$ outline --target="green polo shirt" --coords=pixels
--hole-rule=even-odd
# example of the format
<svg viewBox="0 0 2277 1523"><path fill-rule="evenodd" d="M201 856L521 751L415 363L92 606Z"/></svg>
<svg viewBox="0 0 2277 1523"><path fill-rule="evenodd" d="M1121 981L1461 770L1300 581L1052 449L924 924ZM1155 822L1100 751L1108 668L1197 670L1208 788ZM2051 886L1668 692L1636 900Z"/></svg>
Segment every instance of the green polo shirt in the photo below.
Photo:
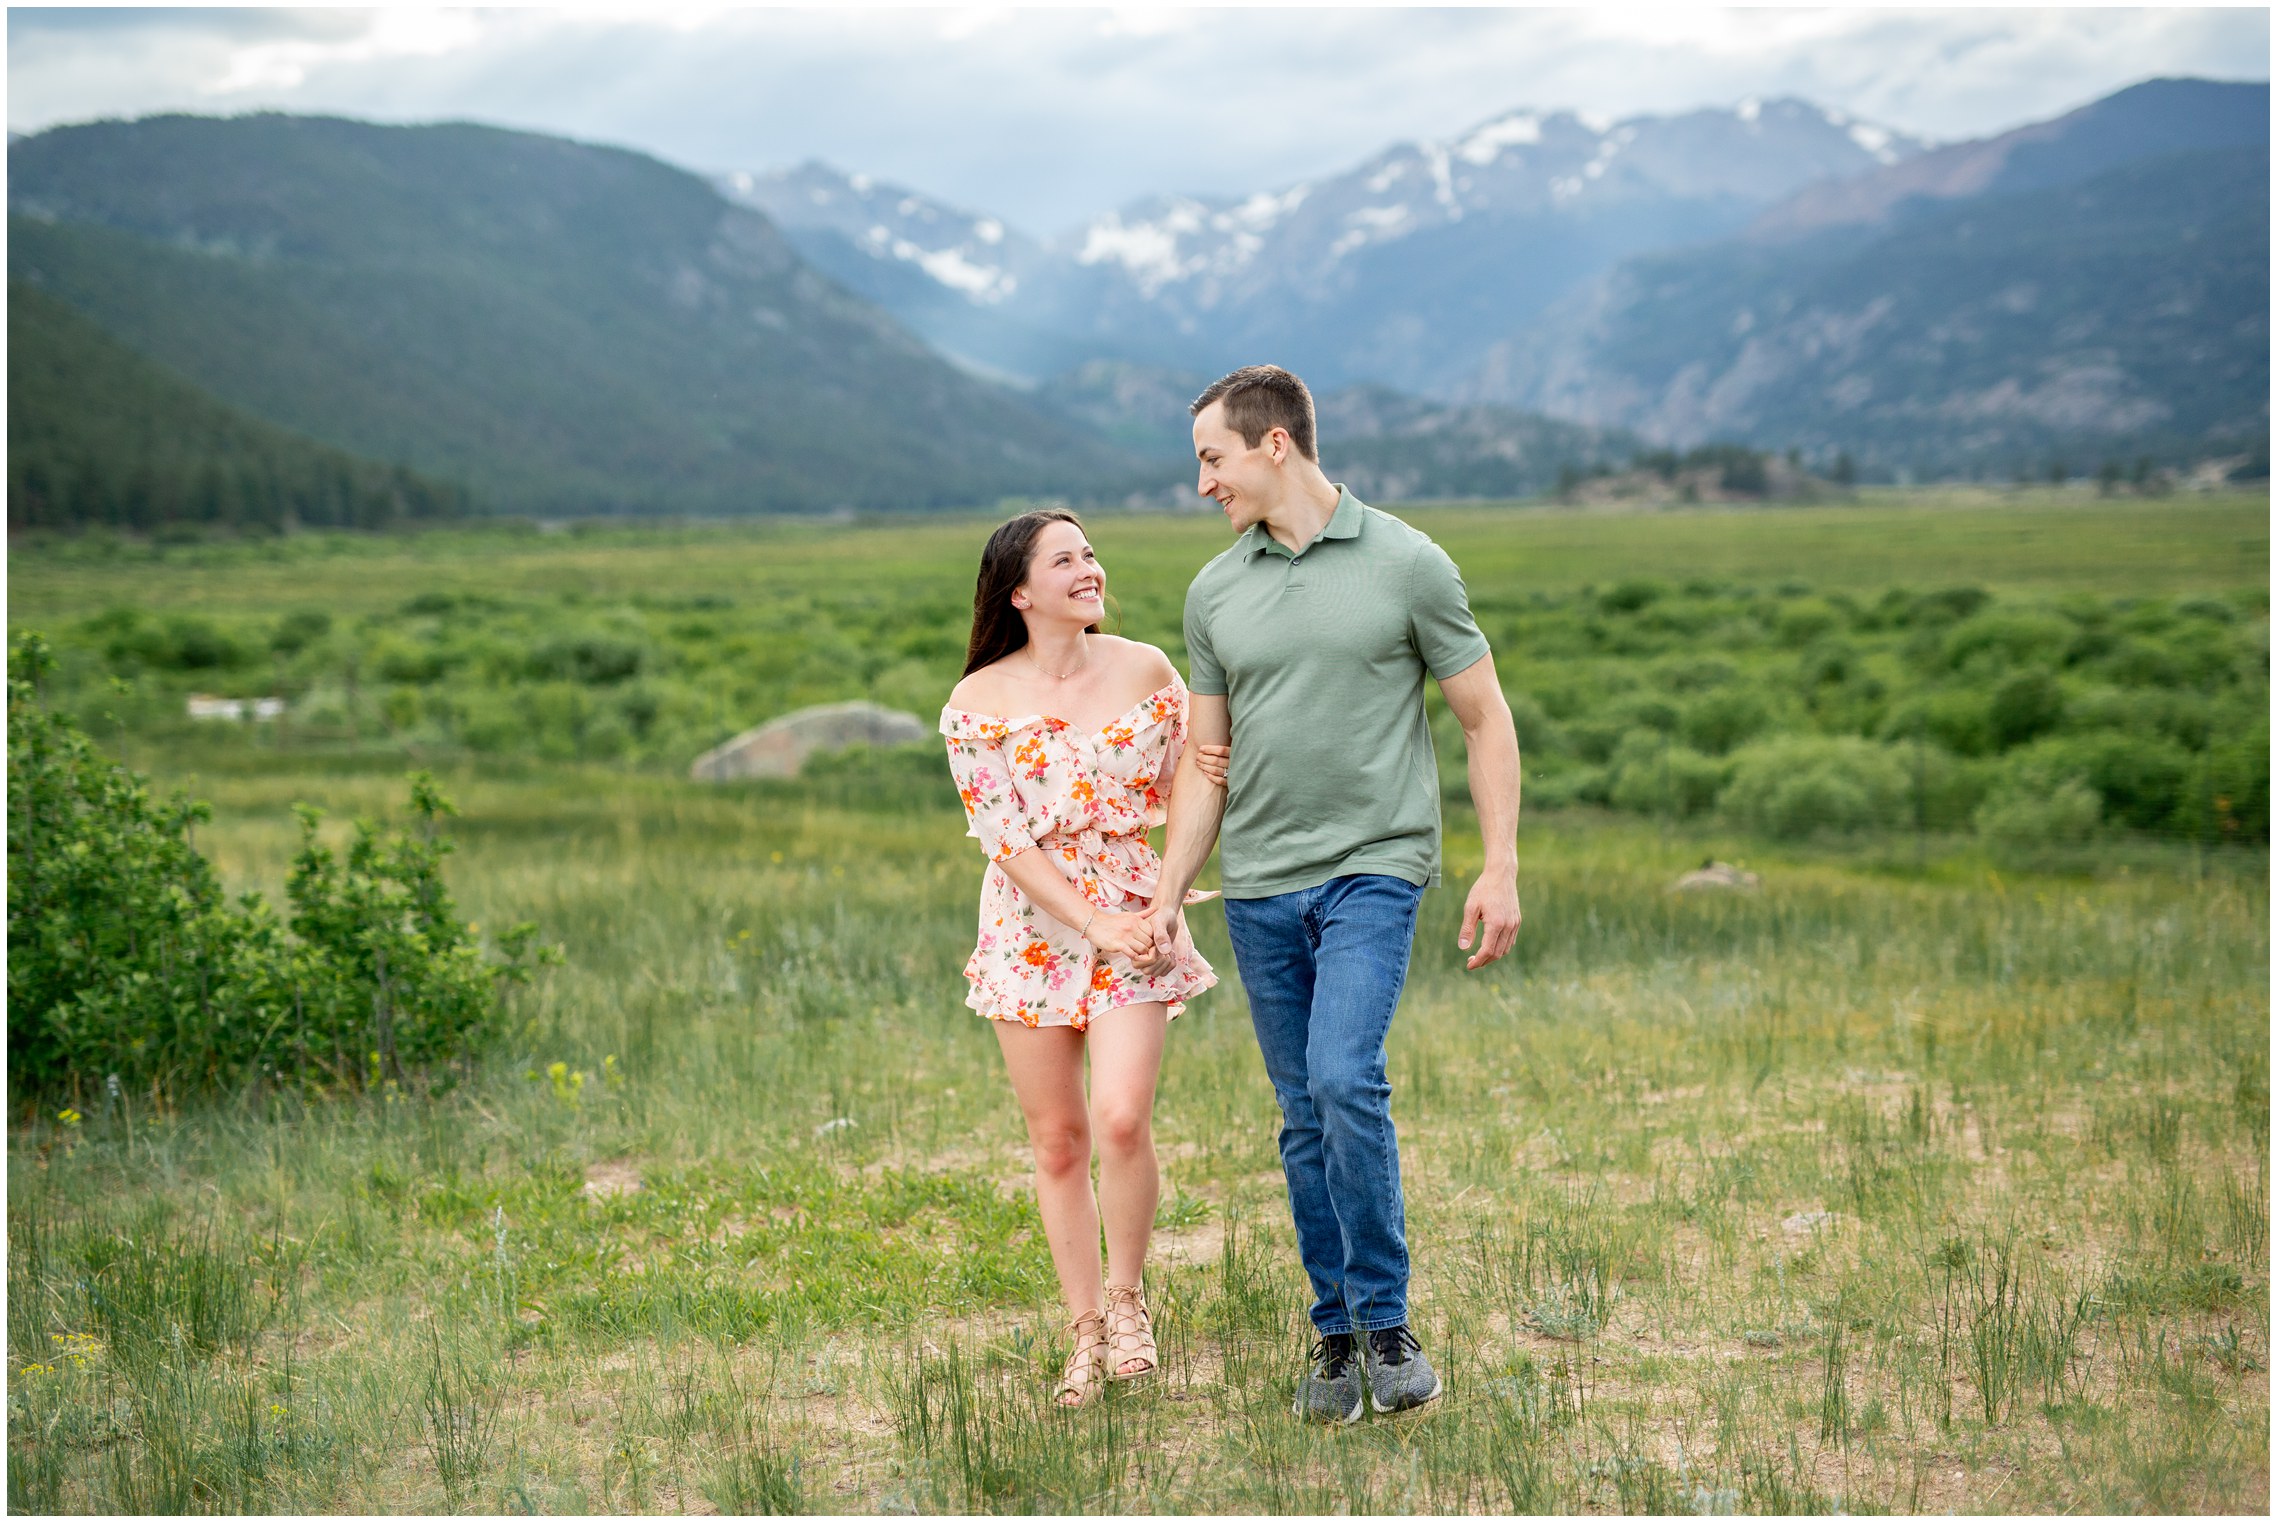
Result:
<svg viewBox="0 0 2277 1523"><path fill-rule="evenodd" d="M1440 821L1436 763L1424 705L1424 674L1443 680L1470 667L1490 650L1469 611L1464 584L1449 556L1420 531L1359 501L1340 485L1338 506L1320 535L1293 554L1256 524L1196 574L1183 615L1192 693L1227 697L1233 744L1220 849L1223 890L1231 898L1258 898L1313 887L1339 876L1378 872L1424 886L1440 880Z"/></svg>

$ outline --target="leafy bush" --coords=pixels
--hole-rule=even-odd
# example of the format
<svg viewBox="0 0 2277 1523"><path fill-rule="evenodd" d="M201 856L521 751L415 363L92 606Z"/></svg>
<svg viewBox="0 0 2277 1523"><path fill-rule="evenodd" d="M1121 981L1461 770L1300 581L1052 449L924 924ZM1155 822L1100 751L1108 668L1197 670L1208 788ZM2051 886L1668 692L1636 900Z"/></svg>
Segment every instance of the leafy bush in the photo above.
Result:
<svg viewBox="0 0 2277 1523"><path fill-rule="evenodd" d="M2166 830L2182 825L2176 814L2187 807L2193 781L2199 777L2203 765L2172 741L2156 735L2099 731L2090 733L2047 737L2009 754L1996 794L2051 794L2066 781L2077 781L2093 789L2102 798L2109 821L2145 830Z"/></svg>
<svg viewBox="0 0 2277 1523"><path fill-rule="evenodd" d="M1728 764L1683 745L1664 742L1651 731L1633 731L1617 751L1610 775L1609 800L1616 808L1662 817L1685 818L1706 814L1713 809L1730 773Z"/></svg>
<svg viewBox="0 0 2277 1523"><path fill-rule="evenodd" d="M1718 689L1693 701L1681 713L1676 731L1685 743L1697 751L1720 756L1769 727L1773 718L1768 704L1754 690L1737 686Z"/></svg>
<svg viewBox="0 0 2277 1523"><path fill-rule="evenodd" d="M2085 846L2098 831L2104 802L2094 789L2075 779L2065 779L2047 793L2008 791L1984 802L1975 813L1975 826L2000 860L2021 865L2031 864L2052 849Z"/></svg>
<svg viewBox="0 0 2277 1523"><path fill-rule="evenodd" d="M2052 615L2022 612L1983 612L1951 628L1945 639L1944 654L1947 667L1957 671L1977 665L1999 669L2058 658L2075 639L2077 631L2068 621Z"/></svg>
<svg viewBox="0 0 2277 1523"><path fill-rule="evenodd" d="M2064 695L2054 676L2043 669L2021 671L2003 681L1993 692L1986 716L1990 739L1997 748L2005 751L2057 728L2062 722L2065 704Z"/></svg>
<svg viewBox="0 0 2277 1523"><path fill-rule="evenodd" d="M225 1085L257 1074L305 1082L363 1083L471 1052L497 1028L505 985L526 977L536 928L524 924L499 938L503 959L487 960L459 920L438 869L449 848L435 827L450 807L422 773L411 781L416 830L387 839L361 821L344 860L316 842L317 811L301 810L303 841L288 885L291 919L283 925L257 894L227 901L211 866L194 848L191 829L211 812L182 796L158 803L140 777L106 760L80 732L40 704L36 684L52 663L44 642L32 635L16 644L9 681L9 1064L18 1093L84 1092L110 1078L171 1089Z"/></svg>
<svg viewBox="0 0 2277 1523"><path fill-rule="evenodd" d="M1818 834L1893 827L1911 822L1911 792L1908 775L1899 757L1888 748L1853 737L1785 735L1746 746L1732 757L1732 777L1720 800L1724 811L1746 826L1776 837L1794 839Z"/></svg>

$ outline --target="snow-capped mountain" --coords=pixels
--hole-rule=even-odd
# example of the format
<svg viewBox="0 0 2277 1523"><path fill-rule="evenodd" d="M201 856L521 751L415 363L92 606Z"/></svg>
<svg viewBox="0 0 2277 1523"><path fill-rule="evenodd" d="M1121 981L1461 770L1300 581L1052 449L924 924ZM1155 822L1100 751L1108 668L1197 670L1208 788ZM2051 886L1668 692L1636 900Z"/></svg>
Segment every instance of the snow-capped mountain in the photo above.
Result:
<svg viewBox="0 0 2277 1523"><path fill-rule="evenodd" d="M1570 111L1504 113L1450 140L1400 143L1335 176L1231 198L1160 196L1123 207L1046 246L991 218L816 163L777 173L722 176L722 191L766 211L809 258L974 366L1036 379L1099 356L1205 370L1272 357L1328 387L1369 380L1441 394L1479 360L1482 346L1625 256L1726 235L1805 185L1894 164L1923 150L1919 140L1797 99L1614 121Z"/></svg>
<svg viewBox="0 0 2277 1523"><path fill-rule="evenodd" d="M1493 119L1448 142L1401 143L1339 176L1234 200L1166 198L1108 214L1085 228L1065 251L1082 265L1116 264L1140 294L1153 300L1177 290L1200 311L1218 307L1242 273L1264 267L1275 284L1293 277L1328 283L1361 252L1480 217L1596 216L1618 207L1653 202L1770 204L1813 181L1856 174L1909 157L1925 147L1920 141L1798 100L1744 101L1734 108L1613 122L1572 112L1515 111Z"/></svg>
<svg viewBox="0 0 2277 1523"><path fill-rule="evenodd" d="M879 183L862 174L844 174L817 160L795 168L760 174L738 172L720 176L714 183L728 198L760 209L785 229L830 230L871 260L908 264L939 285L979 306L999 306L1018 290L1022 274L1033 270L1043 253L1039 246L993 217L954 209L898 186Z"/></svg>

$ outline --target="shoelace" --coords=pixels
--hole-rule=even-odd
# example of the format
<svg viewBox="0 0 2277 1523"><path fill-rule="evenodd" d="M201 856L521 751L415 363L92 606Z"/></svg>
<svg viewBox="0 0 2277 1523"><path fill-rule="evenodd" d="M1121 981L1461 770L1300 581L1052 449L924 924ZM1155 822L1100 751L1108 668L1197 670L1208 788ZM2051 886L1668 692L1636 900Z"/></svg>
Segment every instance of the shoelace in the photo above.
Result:
<svg viewBox="0 0 2277 1523"><path fill-rule="evenodd" d="M1314 1344L1308 1356L1318 1368L1322 1379L1335 1380L1344 1374L1353 1354L1353 1343L1349 1335L1332 1335L1323 1337Z"/></svg>
<svg viewBox="0 0 2277 1523"><path fill-rule="evenodd" d="M1404 1364L1412 1354L1421 1352L1420 1343L1405 1325L1377 1330L1369 1334L1370 1345L1380 1363L1393 1366Z"/></svg>

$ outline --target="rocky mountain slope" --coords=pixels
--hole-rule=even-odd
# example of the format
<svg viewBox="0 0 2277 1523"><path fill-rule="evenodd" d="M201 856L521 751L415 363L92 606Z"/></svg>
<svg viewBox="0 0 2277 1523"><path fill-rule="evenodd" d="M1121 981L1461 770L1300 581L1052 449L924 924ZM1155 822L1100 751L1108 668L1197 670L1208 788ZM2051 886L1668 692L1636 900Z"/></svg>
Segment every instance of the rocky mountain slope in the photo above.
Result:
<svg viewBox="0 0 2277 1523"><path fill-rule="evenodd" d="M1933 154L1841 186L1812 188L1760 219L1745 238L1629 260L1553 313L1496 344L1463 392L1474 400L1524 407L1676 445L1729 437L1825 459L1847 447L1868 476L2036 473L2141 455L2181 460L2265 442L2268 422L2268 207L2267 86L2155 81L2051 123Z"/></svg>
<svg viewBox="0 0 2277 1523"><path fill-rule="evenodd" d="M1567 112L1511 111L1446 142L1400 143L1337 175L1230 199L1163 196L1118 209L1051 245L1025 237L996 219L811 163L786 172L724 176L722 190L766 211L807 256L973 365L1038 379L1094 357L1213 372L1268 357L1297 369L1325 391L1362 379L1427 394L1449 391L1495 339L1625 256L1728 234L1803 185L1904 162L1924 147L1918 140L1794 99L1614 122Z"/></svg>
<svg viewBox="0 0 2277 1523"><path fill-rule="evenodd" d="M1007 494L1119 495L1133 484L1131 460L1101 440L946 362L888 316L811 268L763 216L725 201L705 180L636 153L475 126L391 127L334 119L263 115L223 120L178 116L55 129L10 145L10 273L234 408L322 443L463 484L492 509L542 514L919 508L993 502Z"/></svg>

